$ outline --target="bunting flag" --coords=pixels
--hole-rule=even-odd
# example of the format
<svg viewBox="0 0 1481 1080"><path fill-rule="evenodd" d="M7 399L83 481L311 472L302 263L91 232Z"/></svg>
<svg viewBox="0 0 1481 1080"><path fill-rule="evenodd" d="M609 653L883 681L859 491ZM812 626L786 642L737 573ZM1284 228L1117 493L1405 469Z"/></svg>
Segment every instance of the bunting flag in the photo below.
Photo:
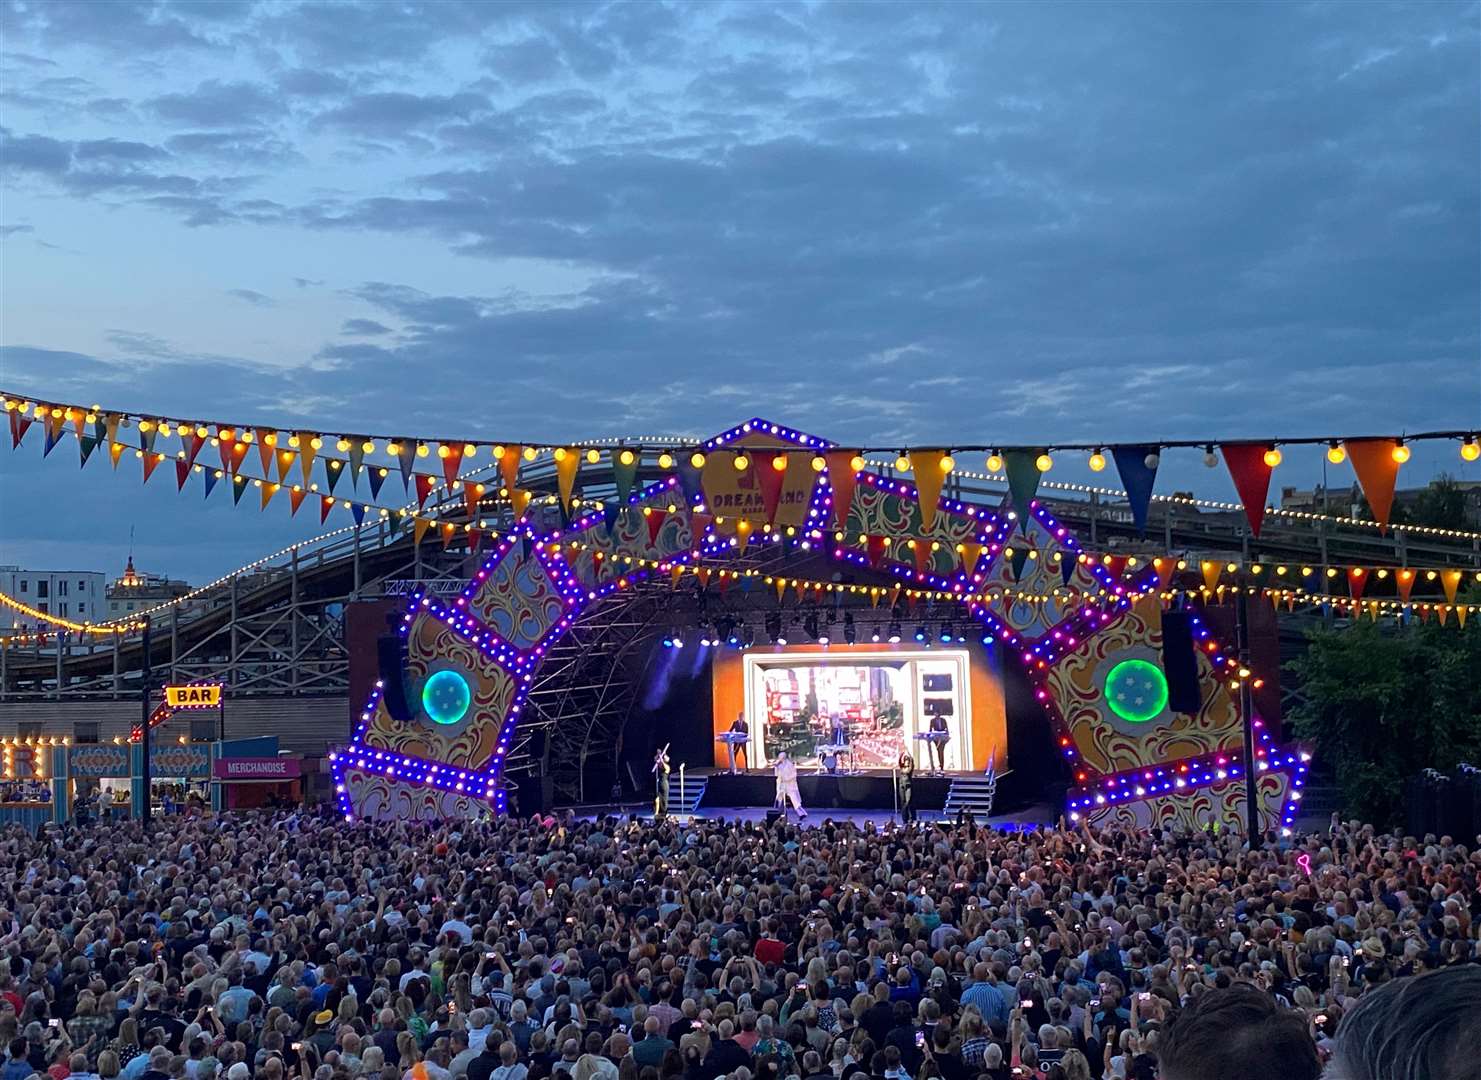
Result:
<svg viewBox="0 0 1481 1080"><path fill-rule="evenodd" d="M783 602L787 584L786 579L780 577L775 580L775 589L779 604Z"/></svg>
<svg viewBox="0 0 1481 1080"><path fill-rule="evenodd" d="M657 541L665 522L667 514L663 510L650 507L645 509L644 516L647 527L649 549L656 547Z"/></svg>
<svg viewBox="0 0 1481 1080"><path fill-rule="evenodd" d="M1457 617L1459 626L1464 629L1468 615L1468 608L1464 605L1460 605L1455 608L1455 612Z"/></svg>
<svg viewBox="0 0 1481 1080"><path fill-rule="evenodd" d="M1128 557L1123 555L1112 556L1108 555L1103 558L1103 563L1113 580L1120 581L1125 575L1128 565Z"/></svg>
<svg viewBox="0 0 1481 1080"><path fill-rule="evenodd" d="M363 523L367 507L363 504L356 502L350 503L350 509L356 525L359 526Z"/></svg>
<svg viewBox="0 0 1481 1080"><path fill-rule="evenodd" d="M857 475L853 462L855 454L849 451L833 451L824 455L826 461L828 481L832 491L831 497L833 514L838 528L847 530L848 525L848 517L856 487Z"/></svg>
<svg viewBox="0 0 1481 1080"><path fill-rule="evenodd" d="M1412 569L1404 568L1396 571L1396 587L1398 594L1404 603L1408 604L1417 573Z"/></svg>
<svg viewBox="0 0 1481 1080"><path fill-rule="evenodd" d="M33 422L33 418L23 417L18 410L8 413L12 440L12 449L19 448L26 433Z"/></svg>
<svg viewBox="0 0 1481 1080"><path fill-rule="evenodd" d="M324 495L320 497L321 506L320 515L321 525L325 522L330 512L335 504L335 500L331 496Z"/></svg>
<svg viewBox="0 0 1481 1080"><path fill-rule="evenodd" d="M438 455L441 460L443 472L447 488L450 490L457 476L464 452L463 444L444 443L439 446Z"/></svg>
<svg viewBox="0 0 1481 1080"><path fill-rule="evenodd" d="M98 444L98 438L94 436L84 436L79 438L80 467L85 467Z"/></svg>
<svg viewBox="0 0 1481 1080"><path fill-rule="evenodd" d="M1253 536L1258 538L1264 518L1270 478L1274 469L1264 461L1268 447L1256 444L1224 444L1220 450L1244 508Z"/></svg>
<svg viewBox="0 0 1481 1080"><path fill-rule="evenodd" d="M146 429L144 426L144 421L141 420L139 429L140 435L140 444L139 448L147 453L152 452L154 446L157 430L157 426L152 424Z"/></svg>
<svg viewBox="0 0 1481 1080"><path fill-rule="evenodd" d="M1076 567L1078 563L1077 559L1061 556L1059 563L1059 567L1062 580L1065 587L1069 586L1075 572ZM1172 560L1165 560L1171 565L1173 564Z"/></svg>
<svg viewBox="0 0 1481 1080"><path fill-rule="evenodd" d="M307 488L312 482L312 470L317 454L317 450L314 444L317 440L322 446L322 439L316 432L300 431L296 433L299 442L298 455L303 481L303 487Z"/></svg>
<svg viewBox="0 0 1481 1080"><path fill-rule="evenodd" d="M960 557L960 569L963 574L969 577L973 574L980 559L983 548L982 543L970 542L965 542L957 545L957 551Z"/></svg>
<svg viewBox="0 0 1481 1080"><path fill-rule="evenodd" d="M1463 575L1463 571L1456 569L1441 570L1440 575L1443 589L1448 603L1454 605L1456 601L1458 587Z"/></svg>
<svg viewBox="0 0 1481 1080"><path fill-rule="evenodd" d="M415 474L415 484L418 508L423 509L436 480L430 474Z"/></svg>
<svg viewBox="0 0 1481 1080"><path fill-rule="evenodd" d="M1211 591L1216 590L1223 567L1222 562L1214 560L1202 560L1201 569L1206 588Z"/></svg>
<svg viewBox="0 0 1481 1080"><path fill-rule="evenodd" d="M143 466L143 483L147 484L159 464L165 460L165 455L156 453L145 453L142 458Z"/></svg>
<svg viewBox="0 0 1481 1080"><path fill-rule="evenodd" d="M260 488L260 510L265 510L281 486L280 484L267 481L262 481Z"/></svg>
<svg viewBox="0 0 1481 1080"><path fill-rule="evenodd" d="M300 485L294 485L290 490L289 501L290 499L290 515L295 517L307 493L307 489Z"/></svg>
<svg viewBox="0 0 1481 1080"><path fill-rule="evenodd" d="M1127 495L1134 522L1140 535L1145 535L1150 501L1155 483L1158 457L1157 448L1153 446L1114 447L1112 455Z"/></svg>
<svg viewBox="0 0 1481 1080"><path fill-rule="evenodd" d="M1029 549L1010 549L1010 563L1013 575L1015 581L1022 581L1023 570L1029 558Z"/></svg>
<svg viewBox="0 0 1481 1080"><path fill-rule="evenodd" d="M1162 556L1152 559L1153 566L1157 573L1160 587L1166 589L1173 573L1177 566L1177 559ZM1070 562L1073 567L1073 561L1065 560ZM1066 584L1069 580L1067 575Z"/></svg>
<svg viewBox="0 0 1481 1080"><path fill-rule="evenodd" d="M277 481L280 485L286 483L286 478L292 467L295 457L294 452L287 450L282 450L276 455L277 461Z"/></svg>
<svg viewBox="0 0 1481 1080"><path fill-rule="evenodd" d="M233 434L230 429L224 429L218 428L218 434L217 439L222 471L233 471L233 455L236 442Z"/></svg>
<svg viewBox="0 0 1481 1080"><path fill-rule="evenodd" d="M622 508L622 503L615 499L604 500L602 509L603 517L603 523L606 534L610 537L613 533Z"/></svg>
<svg viewBox="0 0 1481 1080"><path fill-rule="evenodd" d="M750 469L761 491L763 505L764 519L767 524L774 524L787 473L786 469L775 469L768 458L760 467L753 464Z"/></svg>
<svg viewBox="0 0 1481 1080"><path fill-rule="evenodd" d="M695 569L695 574L699 581L702 587L707 587L711 578L711 569L705 566L701 566Z"/></svg>
<svg viewBox="0 0 1481 1080"><path fill-rule="evenodd" d="M377 498L385 480L389 474L388 468L372 466L367 472L367 479L372 499ZM478 485L480 492L482 491L482 485Z"/></svg>
<svg viewBox="0 0 1481 1080"><path fill-rule="evenodd" d="M887 554L890 544L889 538L882 535L871 535L867 537L866 546L870 566L877 569Z"/></svg>
<svg viewBox="0 0 1481 1080"><path fill-rule="evenodd" d="M231 477L231 486L234 505L239 504L245 489L247 485L246 478L240 475L235 475Z"/></svg>
<svg viewBox="0 0 1481 1080"><path fill-rule="evenodd" d="M200 435L192 428L182 428L179 433L183 451L186 455L185 460L188 465L194 465L198 455L206 441L206 436Z"/></svg>
<svg viewBox="0 0 1481 1080"><path fill-rule="evenodd" d="M671 588L676 588L684 572L684 566L681 564L675 564L670 568Z"/></svg>
<svg viewBox="0 0 1481 1080"><path fill-rule="evenodd" d="M581 454L578 449L567 447L554 453L557 478L557 485L562 507L569 511L576 477L581 463Z"/></svg>
<svg viewBox="0 0 1481 1080"><path fill-rule="evenodd" d="M1445 605L1436 605L1436 613L1441 626L1447 625L1450 608Z"/></svg>
<svg viewBox="0 0 1481 1080"><path fill-rule="evenodd" d="M333 493L344 471L341 459L326 459L325 469L328 491Z"/></svg>
<svg viewBox="0 0 1481 1080"><path fill-rule="evenodd" d="M676 461L676 471L687 505L693 506L703 498L702 470L696 468L687 460Z"/></svg>
<svg viewBox="0 0 1481 1080"><path fill-rule="evenodd" d="M714 520L713 515L694 511L691 515L691 545L697 547L709 530Z"/></svg>
<svg viewBox="0 0 1481 1080"><path fill-rule="evenodd" d="M191 466L186 460L177 458L175 462L175 469L177 477L177 491L183 490L183 487L191 472Z"/></svg>
<svg viewBox="0 0 1481 1080"><path fill-rule="evenodd" d="M103 433L109 443L116 441L117 432L122 419L121 414L115 413L107 413L103 420Z"/></svg>
<svg viewBox="0 0 1481 1080"><path fill-rule="evenodd" d="M269 429L261 428L254 429L257 448L262 466L262 472L264 476L269 475L274 446L276 442L276 437Z"/></svg>
<svg viewBox="0 0 1481 1080"><path fill-rule="evenodd" d="M204 486L204 493L203 497L208 499L222 475L224 474L216 470L208 468L203 470Z"/></svg>
<svg viewBox="0 0 1481 1080"><path fill-rule="evenodd" d="M931 541L923 539L916 539L909 542L917 577L923 579L932 563Z"/></svg>
<svg viewBox="0 0 1481 1080"><path fill-rule="evenodd" d="M43 458L49 455L58 443L63 435L63 426L61 421L53 422L49 416L44 426L44 443Z"/></svg>
<svg viewBox="0 0 1481 1080"><path fill-rule="evenodd" d="M478 518L480 501L485 491L485 487L482 483L465 482L463 486L466 512L471 522ZM370 475L374 475L376 470L372 469Z"/></svg>
<svg viewBox="0 0 1481 1080"><path fill-rule="evenodd" d="M523 519L532 499L532 492L522 489L511 489L509 497L516 520Z"/></svg>
<svg viewBox="0 0 1481 1080"><path fill-rule="evenodd" d="M429 519L418 517L413 518L413 544L419 546L422 542L426 532L432 523Z"/></svg>
<svg viewBox="0 0 1481 1080"><path fill-rule="evenodd" d="M358 436L349 436L347 453L348 457L350 474L353 488L358 489L358 479L363 466L365 440Z"/></svg>
<svg viewBox="0 0 1481 1080"><path fill-rule="evenodd" d="M614 485L617 499L624 504L628 502L635 482L638 468L638 455L636 451L620 447L611 454ZM623 457L628 459L625 463Z"/></svg>
<svg viewBox="0 0 1481 1080"><path fill-rule="evenodd" d="M1367 574L1364 568L1355 566L1348 569L1347 577L1350 595L1355 602L1361 600L1367 583Z"/></svg>
<svg viewBox="0 0 1481 1080"><path fill-rule="evenodd" d="M405 492L410 490L411 477L416 455L416 444L409 440L404 440L397 445L396 457L398 461L399 469L403 479L403 488Z"/></svg>
<svg viewBox="0 0 1481 1080"><path fill-rule="evenodd" d="M1385 530L1391 513L1399 465L1393 458L1394 442L1388 439L1349 440L1344 445L1363 493L1369 504L1375 521Z"/></svg>
<svg viewBox="0 0 1481 1080"><path fill-rule="evenodd" d="M496 455L504 487L512 492L517 488L519 465L521 459L522 447L518 446L503 447L503 455Z"/></svg>
<svg viewBox="0 0 1481 1080"><path fill-rule="evenodd" d="M1020 525L1026 532L1030 511L1030 502L1034 499L1042 476L1036 464L1037 454L1031 450L1009 450L1002 455L1010 493L1010 500L1020 519Z"/></svg>
<svg viewBox="0 0 1481 1080"><path fill-rule="evenodd" d="M742 518L736 521L736 534L738 541L738 553L743 554L748 547L754 526L748 519Z"/></svg>
<svg viewBox="0 0 1481 1080"><path fill-rule="evenodd" d="M388 512L387 519L393 532L399 532L402 527L405 516L404 511L393 509Z"/></svg>
<svg viewBox="0 0 1481 1080"><path fill-rule="evenodd" d="M917 488L922 527L927 532L933 527L939 505L941 491L947 474L943 467L947 455L941 450L911 451L908 456Z"/></svg>
<svg viewBox="0 0 1481 1080"><path fill-rule="evenodd" d="M229 446L225 443L222 444L226 471L237 474L248 451L250 444L240 441L234 441Z"/></svg>

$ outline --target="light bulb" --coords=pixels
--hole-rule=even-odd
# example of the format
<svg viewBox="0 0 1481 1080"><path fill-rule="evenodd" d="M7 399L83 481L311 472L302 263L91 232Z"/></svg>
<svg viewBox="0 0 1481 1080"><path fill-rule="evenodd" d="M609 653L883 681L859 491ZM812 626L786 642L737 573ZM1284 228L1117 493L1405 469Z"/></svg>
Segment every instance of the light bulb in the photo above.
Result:
<svg viewBox="0 0 1481 1080"><path fill-rule="evenodd" d="M1053 465L1052 457L1046 452L1038 455L1035 462L1036 468L1042 473L1046 473L1052 469Z"/></svg>
<svg viewBox="0 0 1481 1080"><path fill-rule="evenodd" d="M527 446L523 448L522 456L525 461L534 461L538 452L536 447L531 446Z"/></svg>
<svg viewBox="0 0 1481 1080"><path fill-rule="evenodd" d="M350 445L349 439L341 438L336 441L336 449L341 452L349 451Z"/></svg>
<svg viewBox="0 0 1481 1080"><path fill-rule="evenodd" d="M430 453L430 449L426 443L418 443L415 452L417 457L427 457Z"/></svg>
<svg viewBox="0 0 1481 1080"><path fill-rule="evenodd" d="M437 454L439 458L446 459L450 457L451 451L447 445L443 444L438 446Z"/></svg>
<svg viewBox="0 0 1481 1080"><path fill-rule="evenodd" d="M622 449L619 454L619 462L625 466L632 466L636 460L636 456L632 450L628 449Z"/></svg>
<svg viewBox="0 0 1481 1080"><path fill-rule="evenodd" d="M300 447L301 440L297 434L291 434L288 441L289 447L296 449Z"/></svg>
<svg viewBox="0 0 1481 1080"><path fill-rule="evenodd" d="M586 451L586 461L590 464L597 464L600 460L600 453L597 449L593 448Z"/></svg>
<svg viewBox="0 0 1481 1080"><path fill-rule="evenodd" d="M850 467L856 472L863 471L866 467L867 463L865 458L861 455L856 454L850 460Z"/></svg>
<svg viewBox="0 0 1481 1080"><path fill-rule="evenodd" d="M1411 449L1401 441L1397 441L1391 452L1391 456L1393 461L1398 464L1404 464L1411 458Z"/></svg>
<svg viewBox="0 0 1481 1080"><path fill-rule="evenodd" d="M1346 456L1345 450L1338 442L1332 442L1325 453L1328 461L1333 464L1340 464L1345 460Z"/></svg>
<svg viewBox="0 0 1481 1080"><path fill-rule="evenodd" d="M750 460L747 455L742 453L734 455L733 462L734 467L739 473L747 470L750 466Z"/></svg>
<svg viewBox="0 0 1481 1080"><path fill-rule="evenodd" d="M564 462L569 452L564 448L556 448L553 453L553 457L556 462Z"/></svg>
<svg viewBox="0 0 1481 1080"><path fill-rule="evenodd" d="M787 456L784 454L776 454L771 461L772 468L779 472L784 471L787 467Z"/></svg>
<svg viewBox="0 0 1481 1080"><path fill-rule="evenodd" d="M898 455L895 464L897 471L905 472L910 470L910 463L908 457L902 453Z"/></svg>
<svg viewBox="0 0 1481 1080"><path fill-rule="evenodd" d="M814 472L823 472L827 463L825 458L820 455L814 455L811 460L810 464Z"/></svg>
<svg viewBox="0 0 1481 1080"><path fill-rule="evenodd" d="M362 452L366 454L373 454L376 449L376 443L372 440L366 439L361 445Z"/></svg>
<svg viewBox="0 0 1481 1080"><path fill-rule="evenodd" d="M986 460L986 467L989 472L996 473L1002 470L1003 466L1003 460L999 453L994 452L989 455Z"/></svg>
<svg viewBox="0 0 1481 1080"><path fill-rule="evenodd" d="M1263 453L1263 460L1266 465L1272 469L1280 465L1282 460L1282 453L1277 447L1271 447Z"/></svg>
<svg viewBox="0 0 1481 1080"><path fill-rule="evenodd" d="M1106 459L1103 453L1099 449L1091 454L1088 460L1088 464L1091 471L1099 473L1104 470L1106 466Z"/></svg>
<svg viewBox="0 0 1481 1080"><path fill-rule="evenodd" d="M674 463L674 459L672 455L666 452L662 452L658 458L658 464L660 468L665 469L673 468Z"/></svg>
<svg viewBox="0 0 1481 1080"><path fill-rule="evenodd" d="M1144 456L1144 463L1147 468L1151 470L1157 469L1160 464L1160 453L1155 450Z"/></svg>
<svg viewBox="0 0 1481 1080"><path fill-rule="evenodd" d="M956 464L954 459L951 455L947 454L940 459L940 468L943 473L948 474L954 470Z"/></svg>
<svg viewBox="0 0 1481 1080"><path fill-rule="evenodd" d="M1462 442L1460 449L1460 455L1462 459L1468 462L1474 462L1481 458L1481 445L1473 438L1468 438Z"/></svg>
<svg viewBox="0 0 1481 1080"><path fill-rule="evenodd" d="M705 456L702 452L696 451L690 456L690 463L693 468L700 469L704 467L705 461Z"/></svg>
<svg viewBox="0 0 1481 1080"><path fill-rule="evenodd" d="M1205 447L1205 451L1203 459L1205 466L1209 468L1215 468L1218 463L1218 458L1211 444Z"/></svg>

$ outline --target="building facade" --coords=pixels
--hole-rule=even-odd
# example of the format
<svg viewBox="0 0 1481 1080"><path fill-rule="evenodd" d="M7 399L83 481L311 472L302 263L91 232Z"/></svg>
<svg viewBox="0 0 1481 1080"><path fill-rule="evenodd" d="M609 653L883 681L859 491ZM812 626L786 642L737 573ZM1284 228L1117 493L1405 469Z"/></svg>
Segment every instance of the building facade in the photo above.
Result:
<svg viewBox="0 0 1481 1080"><path fill-rule="evenodd" d="M108 621L125 619L129 616L161 605L189 593L191 588L187 582L150 574L142 574L137 572L130 556L127 562L124 573L106 588L106 608Z"/></svg>
<svg viewBox="0 0 1481 1080"><path fill-rule="evenodd" d="M100 571L32 570L8 565L0 567L0 590L18 602L41 613L82 623L101 622L107 620L105 577ZM51 630L54 626L34 616L6 605L0 605L0 629Z"/></svg>

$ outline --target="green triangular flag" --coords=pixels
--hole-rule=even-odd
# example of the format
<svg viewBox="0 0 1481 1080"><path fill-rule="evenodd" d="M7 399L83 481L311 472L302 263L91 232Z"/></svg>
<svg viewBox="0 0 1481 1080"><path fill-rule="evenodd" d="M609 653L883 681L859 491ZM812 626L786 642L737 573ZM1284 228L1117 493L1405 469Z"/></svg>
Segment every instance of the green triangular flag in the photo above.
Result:
<svg viewBox="0 0 1481 1080"><path fill-rule="evenodd" d="M1029 548L1014 548L1010 562L1015 581L1021 581L1023 569L1029 557Z"/></svg>
<svg viewBox="0 0 1481 1080"><path fill-rule="evenodd" d="M1026 532L1030 512L1030 503L1035 496L1042 476L1036 465L1038 454L1029 450L1008 450L1003 455L1012 506L1019 514L1020 524Z"/></svg>
<svg viewBox="0 0 1481 1080"><path fill-rule="evenodd" d="M325 460L325 471L328 489L329 493L333 493L343 471L343 460L331 458Z"/></svg>
<svg viewBox="0 0 1481 1080"><path fill-rule="evenodd" d="M86 465L92 453L98 444L98 439L91 436L79 436L80 467Z"/></svg>
<svg viewBox="0 0 1481 1080"><path fill-rule="evenodd" d="M246 478L239 474L231 477L234 504L239 503L245 490L248 485Z"/></svg>
<svg viewBox="0 0 1481 1080"><path fill-rule="evenodd" d="M619 502L626 503L634 486L638 465L638 457L636 451L630 451L619 448L612 456L612 465L616 495ZM621 460L624 453L631 454L632 459L629 464L624 465Z"/></svg>

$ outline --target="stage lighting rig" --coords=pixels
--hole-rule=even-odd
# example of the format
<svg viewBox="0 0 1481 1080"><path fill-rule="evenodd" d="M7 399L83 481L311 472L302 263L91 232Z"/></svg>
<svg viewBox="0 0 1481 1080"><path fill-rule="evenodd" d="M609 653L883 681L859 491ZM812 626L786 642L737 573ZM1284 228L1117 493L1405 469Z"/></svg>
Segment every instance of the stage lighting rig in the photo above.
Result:
<svg viewBox="0 0 1481 1080"><path fill-rule="evenodd" d="M927 627L923 624L919 624L915 629L913 637L915 641L919 643L925 643L928 638Z"/></svg>
<svg viewBox="0 0 1481 1080"><path fill-rule="evenodd" d="M843 622L843 632L844 640L847 644L852 645L856 643L857 637L857 630L852 612L845 612ZM874 640L878 640L877 633Z"/></svg>
<svg viewBox="0 0 1481 1080"><path fill-rule="evenodd" d="M820 631L819 619L818 614L814 611L810 611L804 616L803 623L804 632L815 641L820 641L826 635Z"/></svg>
<svg viewBox="0 0 1481 1080"><path fill-rule="evenodd" d="M765 615L764 624L765 630L772 644L782 644L783 625L780 613L776 612L770 612Z"/></svg>
<svg viewBox="0 0 1481 1080"><path fill-rule="evenodd" d="M897 619L893 619L888 626L888 640L892 645L901 642L902 632L901 622Z"/></svg>
<svg viewBox="0 0 1481 1080"><path fill-rule="evenodd" d="M949 621L942 623L940 635L940 639L942 643L951 643L958 640L953 623Z"/></svg>

